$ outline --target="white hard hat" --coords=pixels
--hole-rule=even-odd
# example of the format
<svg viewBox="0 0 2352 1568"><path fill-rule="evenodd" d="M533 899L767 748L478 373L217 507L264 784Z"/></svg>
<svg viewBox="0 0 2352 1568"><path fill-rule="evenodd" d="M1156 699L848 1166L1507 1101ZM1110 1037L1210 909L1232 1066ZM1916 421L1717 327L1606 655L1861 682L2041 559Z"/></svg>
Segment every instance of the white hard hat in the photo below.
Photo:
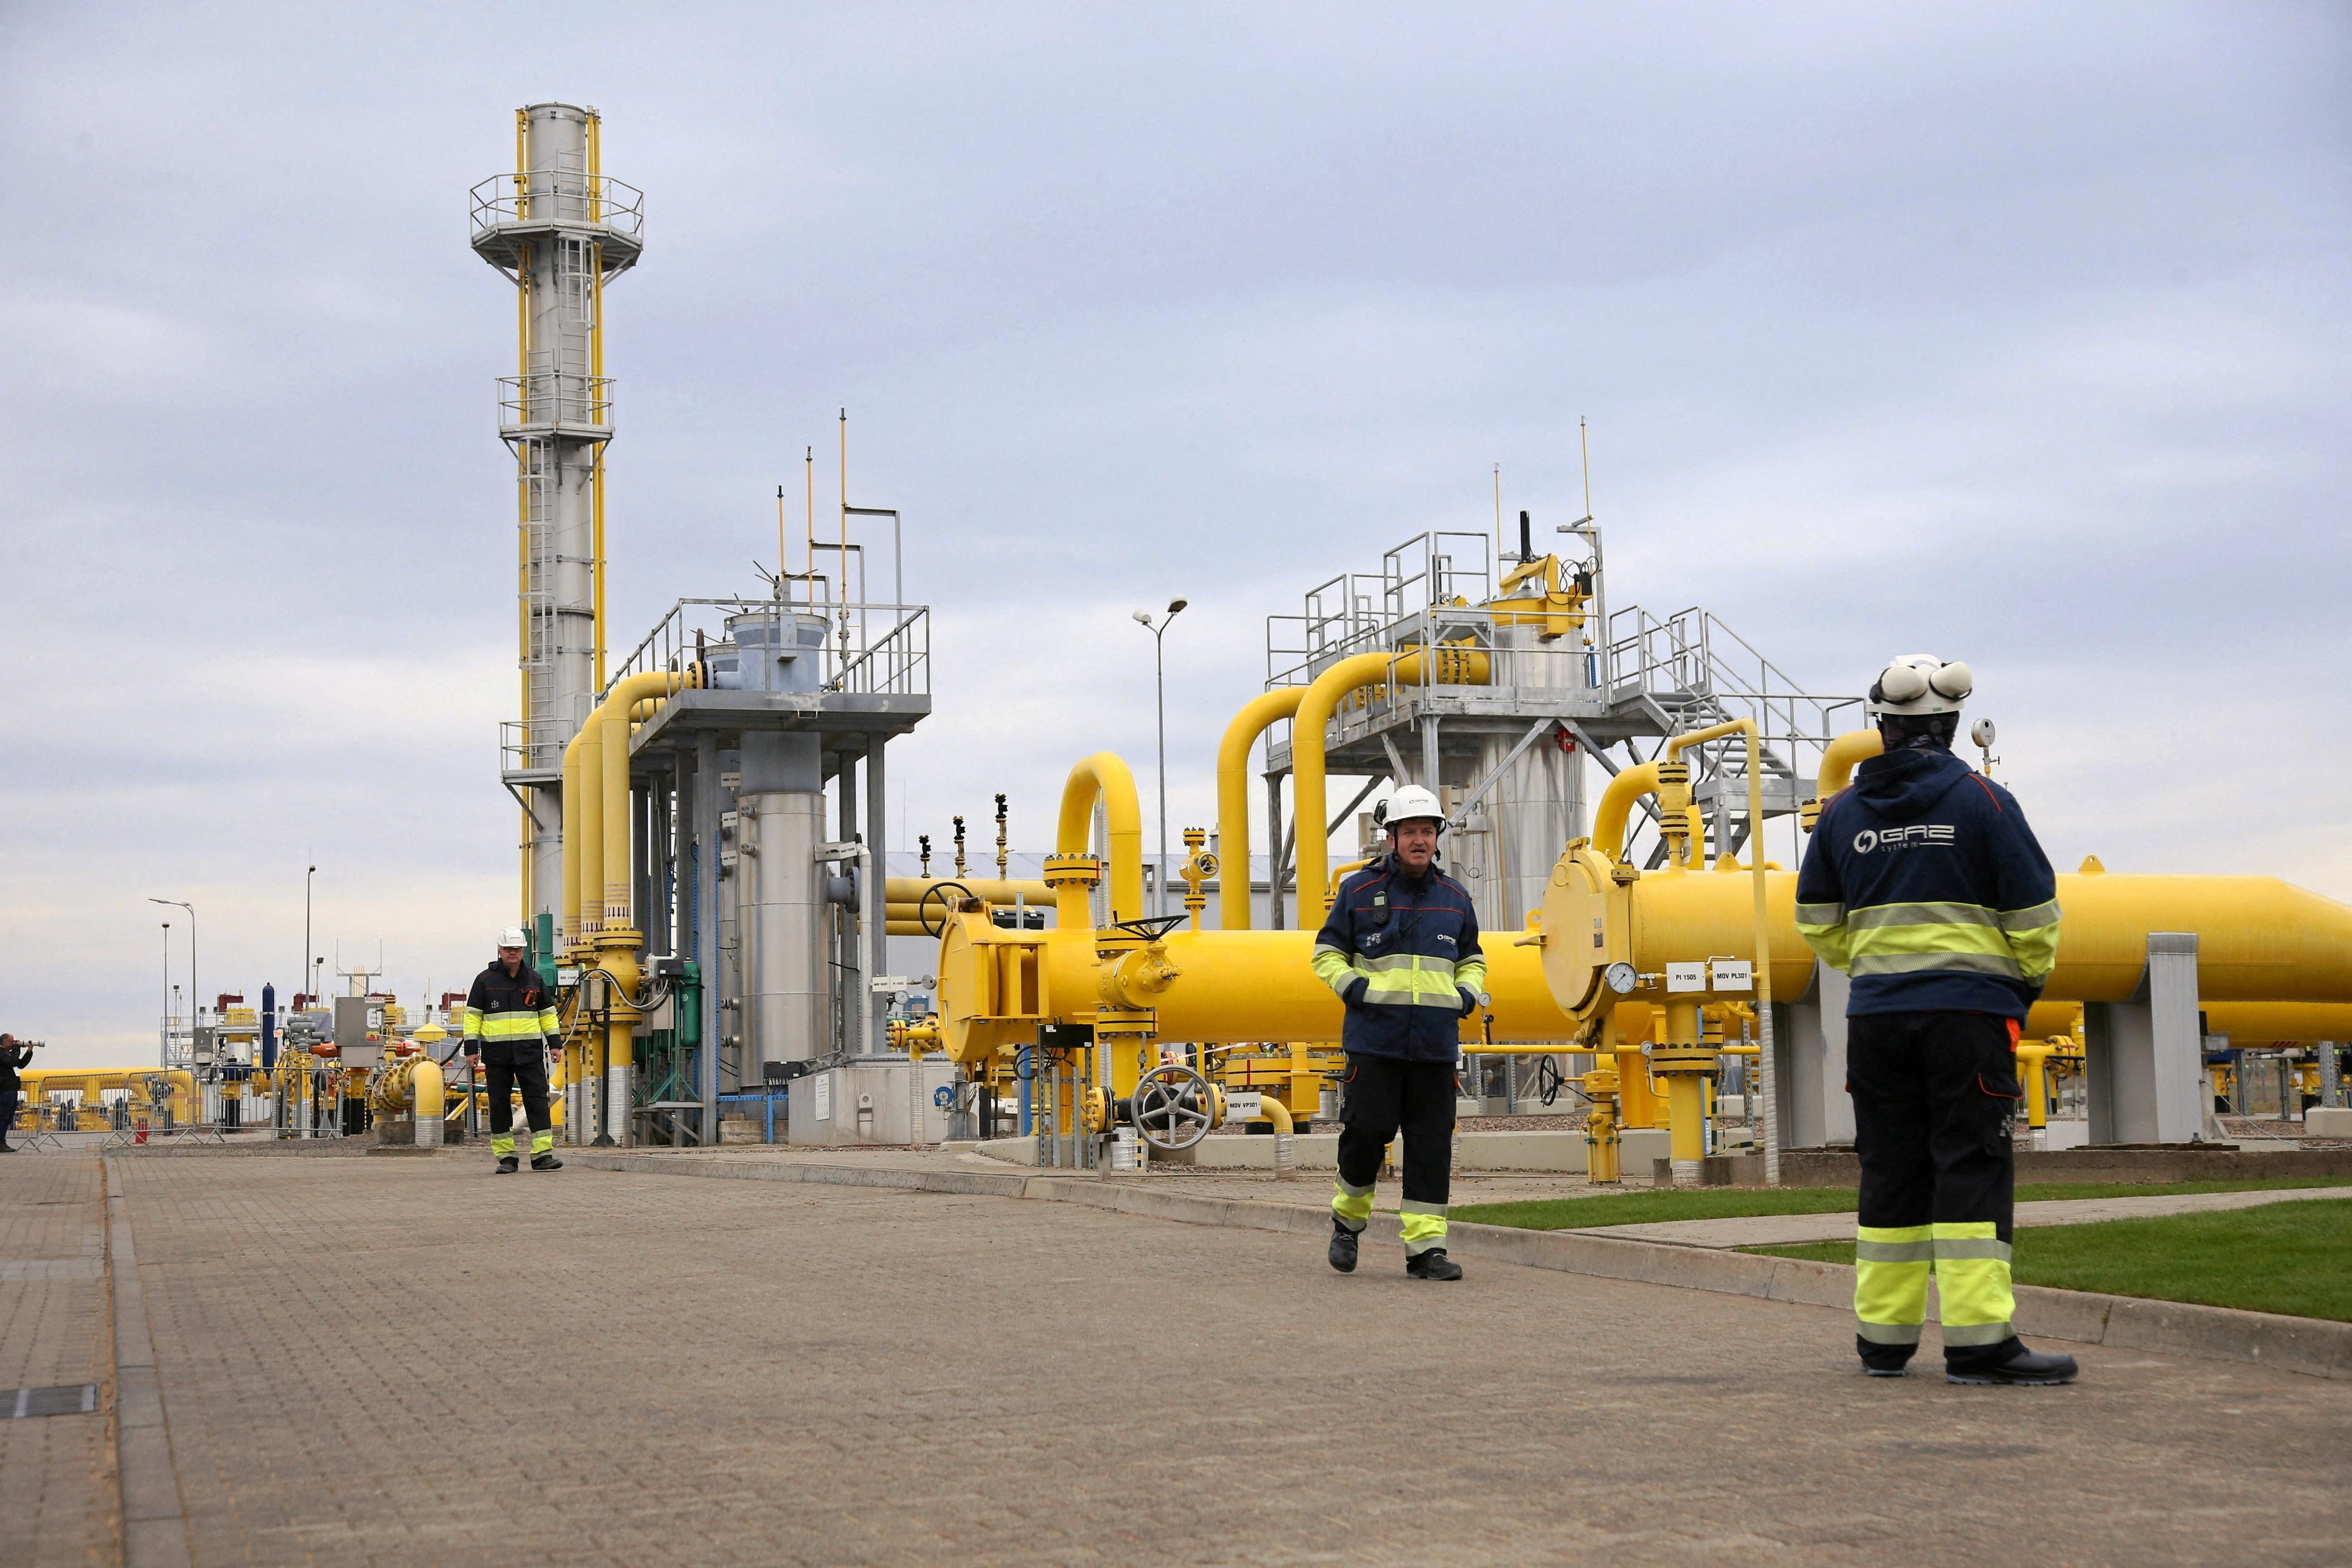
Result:
<svg viewBox="0 0 2352 1568"><path fill-rule="evenodd" d="M1957 713L1973 688L1972 673L1964 662L1947 663L1931 654L1900 655L1889 661L1868 692L1868 703L1873 714L1925 715Z"/></svg>
<svg viewBox="0 0 2352 1568"><path fill-rule="evenodd" d="M508 928L499 933L497 945L502 948L528 948L530 942L527 933L522 928Z"/></svg>
<svg viewBox="0 0 2352 1568"><path fill-rule="evenodd" d="M1435 795L1422 786L1408 784L1398 789L1374 809L1375 821L1385 829L1401 821L1421 818L1433 819L1441 835L1447 826L1444 809Z"/></svg>

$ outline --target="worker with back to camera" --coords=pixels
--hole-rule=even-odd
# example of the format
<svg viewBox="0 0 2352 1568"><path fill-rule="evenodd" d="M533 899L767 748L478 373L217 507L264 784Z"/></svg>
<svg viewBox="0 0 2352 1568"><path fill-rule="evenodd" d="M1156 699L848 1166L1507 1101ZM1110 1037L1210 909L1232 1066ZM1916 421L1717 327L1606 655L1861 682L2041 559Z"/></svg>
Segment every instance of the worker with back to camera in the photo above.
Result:
<svg viewBox="0 0 2352 1568"><path fill-rule="evenodd" d="M1402 1129L1404 1147L1402 1234L1409 1278L1459 1280L1464 1271L1446 1256L1446 1213L1457 1089L1458 1021L1479 1006L1486 976L1477 921L1468 891L1435 865L1438 839L1445 826L1441 805L1429 790L1409 785L1396 791L1379 811L1390 843L1386 855L1342 881L1314 947L1312 968L1345 1004L1342 1042L1346 1056L1329 1263L1344 1274L1357 1267L1360 1237L1372 1208L1375 1177L1390 1143Z"/></svg>
<svg viewBox="0 0 2352 1568"><path fill-rule="evenodd" d="M2029 1351L2012 1331L2013 1114L2021 1096L2014 1052L2021 1023L2054 966L2061 921L2053 869L2013 796L1951 753L1962 703L1973 688L1968 666L1910 654L1891 661L1868 693L1885 752L1862 763L1852 785L1823 806L1802 863L1796 896L1798 930L1824 962L1848 973L1847 1086L1853 1103L1861 1172L1855 1294L1858 1354L1870 1376L1900 1376L1918 1346L1931 1267L1937 1281L1947 1377L1957 1384L2056 1384L2074 1379L2074 1358Z"/></svg>
<svg viewBox="0 0 2352 1568"><path fill-rule="evenodd" d="M6 1140L16 1116L21 1083L20 1070L30 1064L34 1047L31 1044L21 1043L11 1034L0 1034L0 1153L16 1152Z"/></svg>
<svg viewBox="0 0 2352 1568"><path fill-rule="evenodd" d="M563 1168L554 1152L549 1099L548 1053L561 1039L554 995L538 972L525 962L528 937L521 929L508 929L499 935L497 959L474 979L464 1013L463 1038L469 1067L485 1067L497 1174L513 1173L519 1169L510 1097L519 1088L532 1137L531 1169L547 1173Z"/></svg>

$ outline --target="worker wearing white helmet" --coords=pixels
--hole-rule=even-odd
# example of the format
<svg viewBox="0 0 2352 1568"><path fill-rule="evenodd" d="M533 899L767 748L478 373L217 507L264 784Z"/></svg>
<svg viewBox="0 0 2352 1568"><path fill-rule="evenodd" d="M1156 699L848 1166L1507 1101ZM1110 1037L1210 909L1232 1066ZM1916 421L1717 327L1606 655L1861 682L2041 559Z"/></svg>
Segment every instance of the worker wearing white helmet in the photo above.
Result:
<svg viewBox="0 0 2352 1568"><path fill-rule="evenodd" d="M519 1089L532 1137L532 1170L549 1173L562 1167L554 1152L549 1097L548 1050L560 1040L560 1026L552 991L526 959L530 940L524 930L510 927L498 935L498 957L473 982L463 1017L463 1041L469 1064L486 1068L496 1173L514 1173L520 1167L512 1129L511 1098Z"/></svg>
<svg viewBox="0 0 2352 1568"><path fill-rule="evenodd" d="M1402 1131L1404 1156L1402 1231L1410 1278L1455 1281L1464 1272L1446 1254L1447 1207L1457 1085L1458 1021L1478 1006L1486 975L1471 896L1434 863L1438 840L1446 825L1442 806L1431 791L1409 784L1398 789L1375 813L1388 835L1388 854L1342 881L1314 947L1312 968L1345 1004L1342 1043L1347 1055L1328 1262L1340 1272L1352 1272L1373 1201L1374 1180L1389 1143Z"/></svg>
<svg viewBox="0 0 2352 1568"><path fill-rule="evenodd" d="M1909 654L1889 661L1869 691L1885 752L1862 763L1852 786L1823 805L1802 864L1796 895L1798 929L1824 962L1848 973L1847 1070L1861 1167L1855 1298L1858 1354L1871 1376L1901 1376L1921 1337L1930 1269L1937 1279L1946 1373L1958 1384L2063 1384L2077 1375L2074 1358L2030 1352L2014 1334L2010 1262L2013 1206L2012 1117L2021 1097L2014 1052L2021 1022L2054 964L2060 925L2053 871L2012 795L1956 758L1950 749L1973 679L1967 665Z"/></svg>

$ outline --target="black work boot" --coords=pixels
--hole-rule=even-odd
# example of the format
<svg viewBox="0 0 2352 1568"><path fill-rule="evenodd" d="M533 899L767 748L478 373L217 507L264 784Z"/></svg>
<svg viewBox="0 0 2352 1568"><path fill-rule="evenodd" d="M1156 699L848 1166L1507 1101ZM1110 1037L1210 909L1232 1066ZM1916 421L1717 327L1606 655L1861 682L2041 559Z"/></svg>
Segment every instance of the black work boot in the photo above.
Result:
<svg viewBox="0 0 2352 1568"><path fill-rule="evenodd" d="M1856 1335L1856 1346L1865 1374L1874 1377L1902 1377L1916 1349L1916 1345L1905 1344L1898 1345L1879 1343Z"/></svg>
<svg viewBox="0 0 2352 1568"><path fill-rule="evenodd" d="M531 1167L535 1172L551 1172L563 1168L562 1161L551 1152L535 1154L530 1162Z"/></svg>
<svg viewBox="0 0 2352 1568"><path fill-rule="evenodd" d="M500 1157L497 1163L495 1173L499 1174L516 1173L520 1168L520 1162L518 1156L510 1154Z"/></svg>
<svg viewBox="0 0 2352 1568"><path fill-rule="evenodd" d="M1406 1271L1410 1279L1450 1281L1461 1279L1464 1276L1463 1268L1449 1258L1444 1248L1433 1248L1407 1258Z"/></svg>
<svg viewBox="0 0 2352 1568"><path fill-rule="evenodd" d="M2025 1386L2050 1386L2072 1383L2080 1371L2075 1358L2062 1354L2032 1352L2012 1336L1992 1357L1961 1362L1948 1361L1947 1374L1948 1383L1971 1385L2009 1384Z"/></svg>
<svg viewBox="0 0 2352 1568"><path fill-rule="evenodd" d="M1330 1267L1342 1273L1352 1273L1358 1265L1360 1243L1359 1234L1349 1229L1334 1215L1333 1231L1327 1255Z"/></svg>

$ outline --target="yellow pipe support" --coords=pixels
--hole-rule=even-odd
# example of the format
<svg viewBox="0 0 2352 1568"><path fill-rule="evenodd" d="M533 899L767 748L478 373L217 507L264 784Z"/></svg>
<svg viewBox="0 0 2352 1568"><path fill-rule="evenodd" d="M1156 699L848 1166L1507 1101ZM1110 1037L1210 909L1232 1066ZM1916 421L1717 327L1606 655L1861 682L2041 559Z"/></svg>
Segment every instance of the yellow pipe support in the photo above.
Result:
<svg viewBox="0 0 2352 1568"><path fill-rule="evenodd" d="M1057 859L1090 856L1094 805L1099 797L1108 816L1111 925L1143 915L1141 816L1133 776L1120 757L1107 752L1089 756L1074 766L1065 786L1057 834ZM1082 931L1092 926L1089 894L1094 880L1080 879L1063 882L1055 889L1059 927Z"/></svg>
<svg viewBox="0 0 2352 1568"><path fill-rule="evenodd" d="M583 823L603 821L593 794L600 790L602 774L600 756L601 725L585 721L564 748L561 805L562 810L561 951L570 955L585 945L590 928L583 921L583 882L591 876L601 889L601 829L592 843Z"/></svg>
<svg viewBox="0 0 2352 1568"><path fill-rule="evenodd" d="M1217 762L1219 854L1223 867L1220 895L1220 918L1223 930L1249 930L1253 924L1250 866L1249 755L1259 737L1275 723L1295 716L1307 688L1291 687L1263 693L1244 705L1228 725L1221 741Z"/></svg>
<svg viewBox="0 0 2352 1568"><path fill-rule="evenodd" d="M1294 811L1297 823L1295 859L1299 905L1297 926L1311 931L1320 927L1328 908L1325 891L1328 872L1326 727L1344 699L1362 688L1420 685L1485 685L1491 679L1490 659L1482 650L1440 647L1432 660L1425 650L1357 655L1337 661L1307 687L1295 713L1292 752Z"/></svg>
<svg viewBox="0 0 2352 1568"><path fill-rule="evenodd" d="M2042 1130L2047 1124L2047 1087L2045 1076L2046 1061L2055 1048L2045 1041L2020 1041L2013 1050L2018 1063L2018 1074L2023 1088L2027 1103L2029 1127L2035 1131Z"/></svg>

